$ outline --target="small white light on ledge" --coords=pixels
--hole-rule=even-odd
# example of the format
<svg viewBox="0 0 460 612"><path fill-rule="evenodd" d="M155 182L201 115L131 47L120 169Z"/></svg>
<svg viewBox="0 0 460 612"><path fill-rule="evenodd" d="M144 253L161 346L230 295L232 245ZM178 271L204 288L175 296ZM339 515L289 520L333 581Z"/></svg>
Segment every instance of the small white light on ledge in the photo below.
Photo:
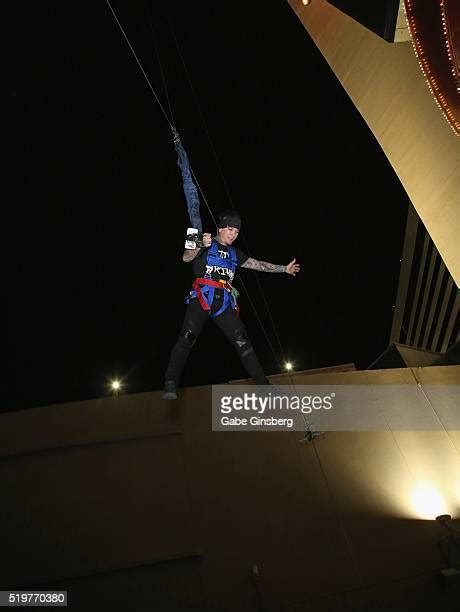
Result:
<svg viewBox="0 0 460 612"><path fill-rule="evenodd" d="M115 379L111 381L109 387L111 388L110 389L115 396L119 396L118 395L122 388L122 382L117 379Z"/></svg>

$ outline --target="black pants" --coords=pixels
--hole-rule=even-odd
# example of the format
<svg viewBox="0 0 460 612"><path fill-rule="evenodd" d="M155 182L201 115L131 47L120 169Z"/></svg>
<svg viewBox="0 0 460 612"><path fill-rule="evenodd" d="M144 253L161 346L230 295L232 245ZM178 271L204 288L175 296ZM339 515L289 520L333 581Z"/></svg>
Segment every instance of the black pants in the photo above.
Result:
<svg viewBox="0 0 460 612"><path fill-rule="evenodd" d="M197 298L193 298L187 307L183 325L176 343L172 351L165 377L166 380L172 380L178 383L190 352L206 321L210 318L208 312L202 309ZM224 312L211 320L219 327L234 346L241 361L248 374L260 385L269 384L247 334L245 326L237 316L235 310L229 306ZM223 290L216 290L212 306L212 312L216 312L222 306Z"/></svg>

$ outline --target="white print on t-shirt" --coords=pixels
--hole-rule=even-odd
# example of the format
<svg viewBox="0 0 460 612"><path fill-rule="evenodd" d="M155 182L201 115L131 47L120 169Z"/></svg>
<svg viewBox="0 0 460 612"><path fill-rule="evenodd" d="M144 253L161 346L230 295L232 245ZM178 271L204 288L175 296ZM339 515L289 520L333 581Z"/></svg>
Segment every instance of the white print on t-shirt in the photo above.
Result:
<svg viewBox="0 0 460 612"><path fill-rule="evenodd" d="M224 259L229 258L229 254L228 251L220 250L218 250L220 257Z"/></svg>
<svg viewBox="0 0 460 612"><path fill-rule="evenodd" d="M214 266L206 265L206 274L207 276L211 276L213 272L221 276L228 276L230 281L232 281L234 277L235 272L228 268L219 266Z"/></svg>

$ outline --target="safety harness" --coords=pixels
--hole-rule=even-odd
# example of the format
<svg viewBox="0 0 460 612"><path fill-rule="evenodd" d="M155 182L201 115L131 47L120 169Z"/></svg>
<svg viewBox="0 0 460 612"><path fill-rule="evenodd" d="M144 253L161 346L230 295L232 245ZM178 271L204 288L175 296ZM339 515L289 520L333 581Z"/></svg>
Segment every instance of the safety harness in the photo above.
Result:
<svg viewBox="0 0 460 612"><path fill-rule="evenodd" d="M192 286L190 293L186 300L187 305L192 298L198 298L201 307L210 314L212 318L216 317L226 310L230 305L236 312L237 317L240 311L237 302L238 291L227 281L222 280L218 281L212 279L209 273L203 277L195 279ZM224 267L230 269L234 274L238 264L236 250L231 246L228 247L229 258L224 258L219 255L219 244L213 239L212 244L207 253L207 265L212 271L215 267ZM222 305L215 313L211 313L211 307L214 297L216 288L223 290L223 301Z"/></svg>

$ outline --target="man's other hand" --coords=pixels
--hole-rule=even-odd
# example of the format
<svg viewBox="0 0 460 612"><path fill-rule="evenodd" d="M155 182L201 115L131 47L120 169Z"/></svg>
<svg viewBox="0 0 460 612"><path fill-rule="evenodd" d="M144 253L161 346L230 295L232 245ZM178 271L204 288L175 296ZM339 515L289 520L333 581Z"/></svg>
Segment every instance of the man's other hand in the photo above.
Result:
<svg viewBox="0 0 460 612"><path fill-rule="evenodd" d="M287 273L294 276L300 271L300 265L296 263L296 259L293 259L286 267L286 273Z"/></svg>

